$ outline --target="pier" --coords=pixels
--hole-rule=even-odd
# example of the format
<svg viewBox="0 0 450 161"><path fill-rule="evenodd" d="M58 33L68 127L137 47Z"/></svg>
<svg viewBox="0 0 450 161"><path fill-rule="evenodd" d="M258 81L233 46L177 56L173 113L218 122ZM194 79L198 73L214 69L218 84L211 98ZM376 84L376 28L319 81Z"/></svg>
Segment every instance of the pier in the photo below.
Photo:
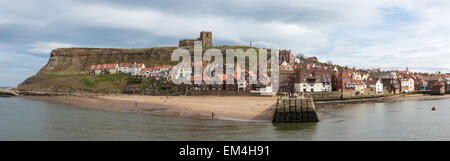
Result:
<svg viewBox="0 0 450 161"><path fill-rule="evenodd" d="M293 123L304 122L317 122L319 121L315 108L314 102L312 98L298 97L293 98L287 97L280 97L277 101L274 116L272 122L283 122L287 123L289 122Z"/></svg>

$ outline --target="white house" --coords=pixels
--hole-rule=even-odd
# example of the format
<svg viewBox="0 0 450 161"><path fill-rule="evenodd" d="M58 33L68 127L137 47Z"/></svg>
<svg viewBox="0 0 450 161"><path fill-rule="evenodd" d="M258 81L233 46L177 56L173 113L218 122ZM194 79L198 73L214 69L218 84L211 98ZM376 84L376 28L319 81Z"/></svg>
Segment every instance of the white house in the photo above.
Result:
<svg viewBox="0 0 450 161"><path fill-rule="evenodd" d="M130 72L131 64L129 63L120 63L118 66L118 72L120 73L129 74Z"/></svg>
<svg viewBox="0 0 450 161"><path fill-rule="evenodd" d="M162 76L167 77L170 73L173 67L174 66L158 66L154 67L155 70L159 70L159 75Z"/></svg>
<svg viewBox="0 0 450 161"><path fill-rule="evenodd" d="M412 78L404 78L400 80L401 82L401 91L406 93L409 92L413 92L415 90L414 87L414 79Z"/></svg>
<svg viewBox="0 0 450 161"><path fill-rule="evenodd" d="M118 71L118 64L106 64L106 68L107 74L116 74Z"/></svg>
<svg viewBox="0 0 450 161"><path fill-rule="evenodd" d="M160 68L158 69L162 72L165 71L169 71L174 67L172 66L158 66L155 68Z"/></svg>
<svg viewBox="0 0 450 161"><path fill-rule="evenodd" d="M362 77L360 73L358 72L353 72L353 79L356 80L362 80Z"/></svg>
<svg viewBox="0 0 450 161"><path fill-rule="evenodd" d="M376 83L376 94L383 94L383 84L380 78Z"/></svg>
<svg viewBox="0 0 450 161"><path fill-rule="evenodd" d="M365 93L366 89L367 91L367 85L363 82L361 81L357 81L355 87L355 91L360 93L361 94Z"/></svg>
<svg viewBox="0 0 450 161"><path fill-rule="evenodd" d="M362 80L368 80L370 75L368 74L362 74L361 77Z"/></svg>
<svg viewBox="0 0 450 161"><path fill-rule="evenodd" d="M289 71L293 70L293 69L292 65L286 62L286 61L282 61L284 62L281 64L280 70L289 70Z"/></svg>
<svg viewBox="0 0 450 161"><path fill-rule="evenodd" d="M298 58L294 58L294 62L298 64L302 63L300 62L302 61Z"/></svg>
<svg viewBox="0 0 450 161"><path fill-rule="evenodd" d="M296 92L316 92L331 91L332 89L331 84L326 84L321 82L309 83L305 82L303 83L294 83L294 88Z"/></svg>
<svg viewBox="0 0 450 161"><path fill-rule="evenodd" d="M247 85L247 81L245 80L243 81L237 81L238 88L238 92L240 89L243 89L244 92Z"/></svg>
<svg viewBox="0 0 450 161"><path fill-rule="evenodd" d="M378 81L368 81L366 82L368 89L369 89L375 92L375 94L379 95L382 94L383 94L383 85L381 79L376 80Z"/></svg>
<svg viewBox="0 0 450 161"><path fill-rule="evenodd" d="M118 70L118 64L99 64L97 65L92 65L89 71L90 75L94 75L111 74L116 74Z"/></svg>
<svg viewBox="0 0 450 161"><path fill-rule="evenodd" d="M154 70L151 68L143 68L143 70L142 68L139 74L139 75L143 77L147 77L147 78L151 76L151 72Z"/></svg>
<svg viewBox="0 0 450 161"><path fill-rule="evenodd" d="M132 64L130 69L129 70L132 75L138 75L143 68L145 68L145 65L142 63L138 63L134 62L136 63Z"/></svg>
<svg viewBox="0 0 450 161"><path fill-rule="evenodd" d="M192 74L192 68L190 67L186 67L184 68L178 68L176 72L175 77L177 79L190 79Z"/></svg>
<svg viewBox="0 0 450 161"><path fill-rule="evenodd" d="M92 65L89 71L89 74L92 75L100 75L101 73L101 71L102 65Z"/></svg>
<svg viewBox="0 0 450 161"><path fill-rule="evenodd" d="M152 70L150 75L151 77L155 77L160 75L160 70L152 68L154 69Z"/></svg>

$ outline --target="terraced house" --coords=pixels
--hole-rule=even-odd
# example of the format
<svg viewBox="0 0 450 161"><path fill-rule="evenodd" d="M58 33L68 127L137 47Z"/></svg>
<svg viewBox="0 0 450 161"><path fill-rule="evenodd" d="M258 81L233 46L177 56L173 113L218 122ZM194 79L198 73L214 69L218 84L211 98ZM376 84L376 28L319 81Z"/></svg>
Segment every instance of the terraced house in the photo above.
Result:
<svg viewBox="0 0 450 161"><path fill-rule="evenodd" d="M367 89L368 96L369 95L379 95L383 94L383 85L381 81L381 79L376 80L378 81L366 81Z"/></svg>
<svg viewBox="0 0 450 161"><path fill-rule="evenodd" d="M340 91L342 95L342 97L355 96L356 94L357 80L353 79L353 72L349 71L344 71L334 70L334 72L332 76L332 85L333 91Z"/></svg>
<svg viewBox="0 0 450 161"><path fill-rule="evenodd" d="M118 64L101 64L97 65L92 65L89 71L89 74L92 75L97 75L112 74L116 74L118 71Z"/></svg>
<svg viewBox="0 0 450 161"><path fill-rule="evenodd" d="M294 79L294 88L295 92L317 92L330 91L332 90L331 83L331 74L326 69L313 67L313 64L306 64L296 69Z"/></svg>
<svg viewBox="0 0 450 161"><path fill-rule="evenodd" d="M415 91L414 85L415 83L414 84L414 79L412 77L408 77L406 78L402 78L400 79L401 85L401 93L406 93Z"/></svg>
<svg viewBox="0 0 450 161"><path fill-rule="evenodd" d="M398 75L396 72L392 71L387 71L389 72L380 72L372 73L371 75L372 79L381 79L381 80L383 84L383 93L386 94L400 94L401 90L401 85L398 79Z"/></svg>
<svg viewBox="0 0 450 161"><path fill-rule="evenodd" d="M104 64L92 65L89 71L89 74L92 75L96 75L113 74L120 73L127 74L138 75L143 68L145 68L145 65L142 63L133 63L135 64L127 63L121 63L117 64Z"/></svg>

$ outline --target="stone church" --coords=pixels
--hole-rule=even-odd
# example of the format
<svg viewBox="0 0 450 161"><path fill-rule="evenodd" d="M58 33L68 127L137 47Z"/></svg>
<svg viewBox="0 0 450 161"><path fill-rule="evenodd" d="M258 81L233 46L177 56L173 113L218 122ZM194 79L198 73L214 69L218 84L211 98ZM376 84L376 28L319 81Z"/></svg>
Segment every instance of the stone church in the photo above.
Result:
<svg viewBox="0 0 450 161"><path fill-rule="evenodd" d="M194 45L194 41L202 41L202 46L205 47L212 47L212 32L207 31L204 31L200 32L200 37L196 39L184 39L179 41L179 47L193 47Z"/></svg>

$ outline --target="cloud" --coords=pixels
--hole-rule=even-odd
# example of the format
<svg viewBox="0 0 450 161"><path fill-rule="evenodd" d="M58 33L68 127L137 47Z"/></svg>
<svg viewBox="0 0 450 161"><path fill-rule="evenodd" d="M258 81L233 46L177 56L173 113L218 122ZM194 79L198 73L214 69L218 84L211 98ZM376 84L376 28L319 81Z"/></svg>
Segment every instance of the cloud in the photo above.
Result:
<svg viewBox="0 0 450 161"><path fill-rule="evenodd" d="M35 43L30 45L31 48L26 51L31 53L38 54L44 54L49 55L50 52L54 49L61 48L65 48L76 47L76 45L71 44L67 43L51 42L37 42Z"/></svg>
<svg viewBox="0 0 450 161"><path fill-rule="evenodd" d="M10 64L14 61L30 60L39 57L41 62L22 62L29 70L23 73L11 73L0 75L0 82L6 77L22 78L31 71L38 71L53 48L78 46L87 47L113 47L132 48L162 46L176 46L180 38L197 38L199 30L213 30L213 44L248 45L251 41L254 46L270 48L282 48L291 49L295 54L302 53L309 56L316 56L321 60L328 60L341 65L355 66L361 68L382 67L386 69L408 68L419 71L430 71L439 70L450 73L448 54L450 50L450 21L444 21L450 18L450 2L442 1L402 0L393 1L389 0L347 0L337 1L333 0L311 1L285 0L278 1L266 0L252 0L244 1L236 0L220 1L208 0L186 1L159 1L137 0L132 2L115 0L79 1L73 0L14 1L12 0L1 0L0 5L0 54L1 64ZM18 83L22 80L13 80Z"/></svg>

